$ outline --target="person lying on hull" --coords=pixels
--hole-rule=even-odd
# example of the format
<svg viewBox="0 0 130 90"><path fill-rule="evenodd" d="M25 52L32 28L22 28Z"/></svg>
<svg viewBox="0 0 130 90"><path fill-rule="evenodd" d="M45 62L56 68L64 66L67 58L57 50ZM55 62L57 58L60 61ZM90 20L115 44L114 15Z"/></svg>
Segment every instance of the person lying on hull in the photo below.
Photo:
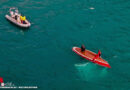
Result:
<svg viewBox="0 0 130 90"><path fill-rule="evenodd" d="M99 50L97 55L96 53L96 55L93 59L93 61L96 61L94 60L100 57L101 57L101 51Z"/></svg>

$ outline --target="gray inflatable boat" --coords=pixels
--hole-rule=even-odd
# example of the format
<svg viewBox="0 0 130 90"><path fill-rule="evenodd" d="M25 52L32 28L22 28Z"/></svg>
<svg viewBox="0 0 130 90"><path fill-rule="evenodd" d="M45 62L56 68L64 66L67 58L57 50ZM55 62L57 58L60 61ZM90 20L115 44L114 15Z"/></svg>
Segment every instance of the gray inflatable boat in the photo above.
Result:
<svg viewBox="0 0 130 90"><path fill-rule="evenodd" d="M20 18L20 13L19 15L18 10L14 10L17 11L15 12L11 9L15 9L13 8L11 8L9 12L10 12L10 15L5 15L5 18L16 25L23 28L27 28L31 26L30 22L27 20L25 20L25 22L26 24L21 23ZM19 16L19 20L16 20L13 15L13 18L12 16L14 13L18 15Z"/></svg>

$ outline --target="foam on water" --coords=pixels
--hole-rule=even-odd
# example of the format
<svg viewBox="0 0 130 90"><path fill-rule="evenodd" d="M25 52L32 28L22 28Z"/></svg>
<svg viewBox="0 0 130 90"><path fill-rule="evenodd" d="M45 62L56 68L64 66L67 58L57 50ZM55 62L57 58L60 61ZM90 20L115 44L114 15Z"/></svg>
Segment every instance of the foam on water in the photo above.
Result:
<svg viewBox="0 0 130 90"><path fill-rule="evenodd" d="M107 73L107 68L102 67L104 68L101 67L101 69L98 65L91 63L85 63L81 64L75 64L75 68L77 69L77 72L81 79L84 80L89 81L93 80L97 80L105 77Z"/></svg>
<svg viewBox="0 0 130 90"><path fill-rule="evenodd" d="M96 8L93 7L88 8L92 10Z"/></svg>

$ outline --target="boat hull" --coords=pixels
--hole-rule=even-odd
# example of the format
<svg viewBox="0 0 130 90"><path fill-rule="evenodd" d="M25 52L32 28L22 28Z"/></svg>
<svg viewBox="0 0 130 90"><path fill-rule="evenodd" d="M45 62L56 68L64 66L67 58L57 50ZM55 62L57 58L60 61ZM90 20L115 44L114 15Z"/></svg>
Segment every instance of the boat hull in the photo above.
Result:
<svg viewBox="0 0 130 90"><path fill-rule="evenodd" d="M23 28L29 28L31 26L30 21L29 23L26 19L27 24L23 24L16 21L15 19L8 15L5 15L5 18L16 25Z"/></svg>

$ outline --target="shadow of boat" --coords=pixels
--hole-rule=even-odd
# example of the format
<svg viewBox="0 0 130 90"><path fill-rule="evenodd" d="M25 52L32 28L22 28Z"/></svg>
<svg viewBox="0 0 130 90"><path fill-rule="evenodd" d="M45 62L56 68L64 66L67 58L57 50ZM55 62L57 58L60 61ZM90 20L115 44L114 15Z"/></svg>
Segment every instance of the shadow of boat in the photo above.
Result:
<svg viewBox="0 0 130 90"><path fill-rule="evenodd" d="M31 28L29 27L21 27L10 21L11 20L5 19L8 21L9 21L10 24L17 28L21 30L22 29L23 31L27 31Z"/></svg>

